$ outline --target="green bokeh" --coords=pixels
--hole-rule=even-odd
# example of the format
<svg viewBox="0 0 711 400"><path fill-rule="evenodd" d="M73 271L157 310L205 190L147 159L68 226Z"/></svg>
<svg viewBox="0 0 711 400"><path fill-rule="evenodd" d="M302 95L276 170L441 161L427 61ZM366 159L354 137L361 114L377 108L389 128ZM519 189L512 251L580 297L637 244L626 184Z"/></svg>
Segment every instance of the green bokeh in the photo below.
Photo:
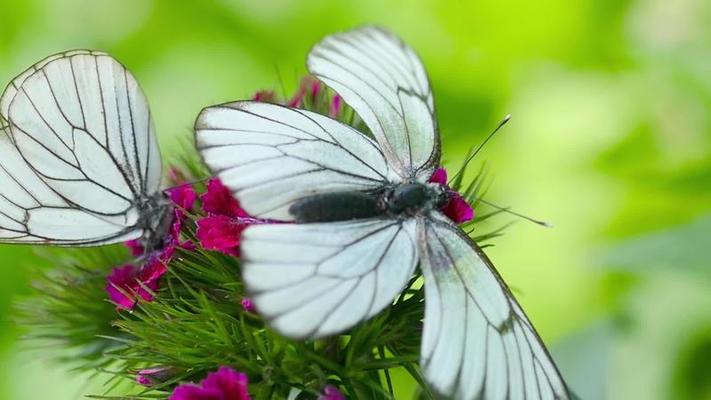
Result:
<svg viewBox="0 0 711 400"><path fill-rule="evenodd" d="M398 33L422 55L435 90L446 161L453 165L507 113L515 118L478 159L490 161L495 178L488 198L556 223L551 230L519 222L490 249L490 255L553 350L572 386L586 399L711 399L711 221L711 23L711 2L704 0L566 0L477 2L455 1L359 1L105 0L0 0L0 80L6 82L32 63L54 52L77 48L101 49L115 55L135 74L150 100L166 162L180 138L189 138L193 120L202 106L249 97L255 90L268 88L292 90L303 71L307 49L324 35L365 23L379 23ZM11 298L29 291L29 271L40 263L26 247L2 246L0 258L0 399L75 399L87 391L84 376L66 375L59 366L45 362L49 352L22 352L10 314Z"/></svg>

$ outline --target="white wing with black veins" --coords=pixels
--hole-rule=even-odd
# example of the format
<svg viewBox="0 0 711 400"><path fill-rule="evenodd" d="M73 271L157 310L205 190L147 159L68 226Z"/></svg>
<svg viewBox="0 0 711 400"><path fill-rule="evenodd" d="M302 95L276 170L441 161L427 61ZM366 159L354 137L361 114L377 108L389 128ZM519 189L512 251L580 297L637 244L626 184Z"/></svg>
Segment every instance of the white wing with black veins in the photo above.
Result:
<svg viewBox="0 0 711 400"><path fill-rule="evenodd" d="M375 142L354 129L335 120L316 113L267 103L244 101L206 108L199 116L195 126L197 146L206 164L232 192L245 210L252 216L287 221L294 220L288 209L297 200L316 194L343 191L364 191L378 189L390 181L397 178L389 167L383 154Z"/></svg>
<svg viewBox="0 0 711 400"><path fill-rule="evenodd" d="M422 219L417 222L421 257L420 264L425 280L425 314L421 358L421 367L428 382L438 393L448 398L463 399L527 399L569 399L567 388L553 361L532 325L484 253L463 233L444 216L435 213L432 219Z"/></svg>
<svg viewBox="0 0 711 400"><path fill-rule="evenodd" d="M243 233L242 252L244 281L260 315L270 321L270 325L284 335L293 338L317 338L339 333L373 316L392 303L395 296L403 290L417 263L417 248L415 244L415 220L369 219L365 220L328 223L300 224L275 224L251 226Z"/></svg>
<svg viewBox="0 0 711 400"><path fill-rule="evenodd" d="M0 99L0 113L4 127L0 136L0 241L5 242L58 244L63 245L94 245L117 242L138 237L142 234L139 224L141 216L136 208L137 200L154 194L159 190L161 177L161 161L148 104L135 79L121 64L106 54L87 51L75 51L51 56L29 68L10 83Z"/></svg>
<svg viewBox="0 0 711 400"><path fill-rule="evenodd" d="M337 92L362 118L380 145L390 164L398 173L403 180L415 176L422 182L427 181L440 160L440 145L432 92L424 67L415 52L401 40L383 29L372 27L366 27L329 36L313 47L307 59L308 70L315 76Z"/></svg>

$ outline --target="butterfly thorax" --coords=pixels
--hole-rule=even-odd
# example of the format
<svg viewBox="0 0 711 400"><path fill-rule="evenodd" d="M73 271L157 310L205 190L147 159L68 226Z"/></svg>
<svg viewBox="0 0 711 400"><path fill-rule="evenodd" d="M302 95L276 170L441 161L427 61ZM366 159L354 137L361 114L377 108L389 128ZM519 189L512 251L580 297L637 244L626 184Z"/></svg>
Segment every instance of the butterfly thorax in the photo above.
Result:
<svg viewBox="0 0 711 400"><path fill-rule="evenodd" d="M439 208L448 200L448 193L443 186L436 184L426 184L415 182L400 184L386 191L381 197L382 207L386 209L389 214L398 215L404 214L413 216Z"/></svg>
<svg viewBox="0 0 711 400"><path fill-rule="evenodd" d="M289 209L296 222L302 223L315 222L332 222L386 216L398 218L422 215L445 204L448 199L448 193L444 187L437 184L413 182L407 182L386 186L375 191L366 192L362 191L349 191L317 194L302 198L293 203Z"/></svg>
<svg viewBox="0 0 711 400"><path fill-rule="evenodd" d="M136 207L139 211L141 218L138 222L138 226L144 231L141 237L141 243L147 252L162 248L173 222L174 214L172 211L173 205L164 193L160 192L150 196L146 196L139 199L136 204Z"/></svg>

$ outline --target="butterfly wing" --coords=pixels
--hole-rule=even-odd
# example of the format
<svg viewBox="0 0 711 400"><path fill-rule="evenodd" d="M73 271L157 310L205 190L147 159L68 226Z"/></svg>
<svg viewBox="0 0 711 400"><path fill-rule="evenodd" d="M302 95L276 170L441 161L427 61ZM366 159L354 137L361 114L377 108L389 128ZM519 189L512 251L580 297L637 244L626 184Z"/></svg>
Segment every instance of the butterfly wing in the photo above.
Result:
<svg viewBox="0 0 711 400"><path fill-rule="evenodd" d="M380 188L393 177L382 153L375 142L352 128L330 118L312 112L266 103L244 101L206 108L198 117L195 128L197 146L206 164L232 192L246 212L255 217L293 221L288 209L296 200L315 194L342 191L362 191Z"/></svg>
<svg viewBox="0 0 711 400"><path fill-rule="evenodd" d="M411 276L417 262L417 249L415 243L416 224L414 220L369 219L365 220L311 224L276 224L251 226L243 234L241 247L242 251L244 281L261 316L269 320L271 326L284 335L293 338L317 338L339 333L373 316L392 302Z"/></svg>
<svg viewBox="0 0 711 400"><path fill-rule="evenodd" d="M132 75L117 61L106 54L86 51L77 51L53 55L39 62L12 81L0 98L0 113L7 124L0 138L0 241L70 245L95 245L116 242L138 237L143 233L139 225L141 215L135 203L158 192L161 178L161 160L146 99Z"/></svg>
<svg viewBox="0 0 711 400"><path fill-rule="evenodd" d="M402 179L416 177L421 181L426 181L440 161L440 141L437 129L432 91L424 67L415 52L401 40L383 29L372 27L365 27L359 29L326 37L311 50L307 63L310 72L338 93L361 117L373 134L385 154Z"/></svg>
<svg viewBox="0 0 711 400"><path fill-rule="evenodd" d="M443 216L435 214L432 219L420 219L418 229L422 269L425 280L426 307L421 355L421 366L430 385L443 396L459 399L569 399L567 388L553 361L532 325L484 253L463 233Z"/></svg>

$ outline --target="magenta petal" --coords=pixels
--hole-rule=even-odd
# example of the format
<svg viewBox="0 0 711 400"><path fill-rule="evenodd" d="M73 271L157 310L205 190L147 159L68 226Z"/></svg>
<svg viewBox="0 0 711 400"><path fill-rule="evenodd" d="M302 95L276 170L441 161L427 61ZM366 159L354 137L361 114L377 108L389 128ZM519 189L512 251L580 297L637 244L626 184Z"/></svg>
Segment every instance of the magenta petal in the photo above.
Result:
<svg viewBox="0 0 711 400"><path fill-rule="evenodd" d="M168 243L170 245L174 244L179 243L180 235L183 226L183 222L186 217L183 211L175 208L174 213L174 218L169 231L166 238L164 239L164 243Z"/></svg>
<svg viewBox="0 0 711 400"><path fill-rule="evenodd" d="M203 203L203 209L207 212L211 214L223 215L233 217L246 217L248 216L241 208L239 204L227 187L222 184L220 180L214 178L209 180L206 193L201 196L201 199Z"/></svg>
<svg viewBox="0 0 711 400"><path fill-rule="evenodd" d="M155 291L158 287L158 280L168 271L164 261L159 257L152 257L143 267L138 274L137 279L145 286L153 291Z"/></svg>
<svg viewBox="0 0 711 400"><path fill-rule="evenodd" d="M247 225L239 222L233 218L221 215L215 216L208 216L197 221L197 230L196 235L203 248L219 251L223 253L236 256L239 255L238 247L240 243L240 235Z"/></svg>
<svg viewBox="0 0 711 400"><path fill-rule="evenodd" d="M196 246L194 242L190 240L187 240L179 244L179 247L187 251L192 251L196 249Z"/></svg>
<svg viewBox="0 0 711 400"><path fill-rule="evenodd" d="M184 184L171 188L167 190L168 196L173 203L177 206L183 209L188 210L192 208L194 204L197 199L197 195L192 185L188 184Z"/></svg>
<svg viewBox="0 0 711 400"><path fill-rule="evenodd" d="M105 288L110 300L114 303L121 309L132 309L136 304L137 296L146 301L152 301L154 298L153 293L158 289L160 278L167 272L167 268L162 260L157 256L153 256L140 270L137 266L130 264L114 268L111 273L107 276L107 284Z"/></svg>
<svg viewBox="0 0 711 400"><path fill-rule="evenodd" d="M290 107L294 107L296 108L301 107L302 103L303 100L306 94L306 89L302 86L294 96L288 101L287 105Z"/></svg>
<svg viewBox="0 0 711 400"><path fill-rule="evenodd" d="M473 209L462 196L455 192L450 192L451 197L447 204L442 208L442 212L453 221L456 223L461 223L472 220L474 217L474 211Z"/></svg>
<svg viewBox="0 0 711 400"><path fill-rule="evenodd" d="M173 392L169 399L170 400L224 400L223 394L220 391L212 389L206 389L193 384L185 384L177 387Z"/></svg>
<svg viewBox="0 0 711 400"><path fill-rule="evenodd" d="M445 168L441 167L440 167L435 170L430 178L429 182L433 183L437 183L441 185L446 185L447 183L447 172Z"/></svg>
<svg viewBox="0 0 711 400"><path fill-rule="evenodd" d="M317 80L315 80L310 83L311 87L311 98L314 99L317 97L321 90L321 82Z"/></svg>
<svg viewBox="0 0 711 400"><path fill-rule="evenodd" d="M152 386L156 383L152 380L147 376L139 373L136 377L136 383L143 386L150 387L148 386Z"/></svg>
<svg viewBox="0 0 711 400"><path fill-rule="evenodd" d="M140 239L135 239L124 242L124 244L130 251L133 256L139 256L141 255L146 251L141 243Z"/></svg>
<svg viewBox="0 0 711 400"><path fill-rule="evenodd" d="M127 264L126 265L115 267L107 277L107 284L105 289L109 296L109 299L120 308L125 309L132 309L135 304L134 293L135 295L135 277L137 269L135 265Z"/></svg>
<svg viewBox="0 0 711 400"><path fill-rule="evenodd" d="M241 304L244 311L251 312L255 312L255 307L251 299L247 297L246 297L241 300Z"/></svg>
<svg viewBox="0 0 711 400"><path fill-rule="evenodd" d="M346 400L346 397L342 394L338 388L332 385L326 385L323 390L323 394L318 397L318 400Z"/></svg>
<svg viewBox="0 0 711 400"><path fill-rule="evenodd" d="M218 371L210 374L208 376L202 383L203 388L208 389L212 389L220 391L223 395L223 400L249 400L250 398L247 389L248 383L248 379L246 375L242 373L239 373L228 367L220 367Z"/></svg>
<svg viewBox="0 0 711 400"><path fill-rule="evenodd" d="M341 108L342 100L340 96L339 95L335 95L332 99L329 108L329 116L332 118L338 118L341 112Z"/></svg>
<svg viewBox="0 0 711 400"><path fill-rule="evenodd" d="M148 387L163 382L171 377L172 373L172 369L167 367L154 367L156 368L141 369L136 375L136 382L141 385Z"/></svg>

